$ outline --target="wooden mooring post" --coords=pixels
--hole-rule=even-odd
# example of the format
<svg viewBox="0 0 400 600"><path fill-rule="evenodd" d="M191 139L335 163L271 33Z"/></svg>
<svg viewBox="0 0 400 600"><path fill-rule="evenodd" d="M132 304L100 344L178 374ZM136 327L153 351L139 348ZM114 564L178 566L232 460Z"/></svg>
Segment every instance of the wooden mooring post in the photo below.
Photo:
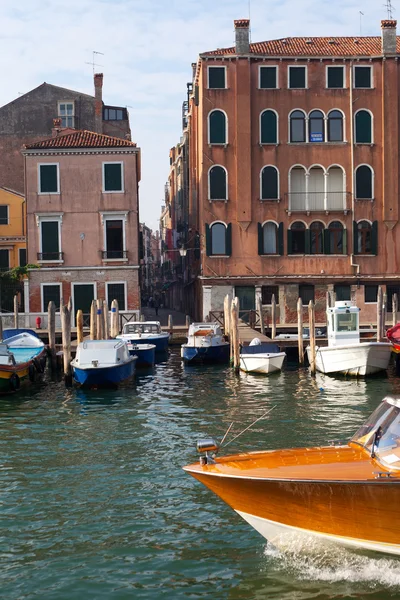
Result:
<svg viewBox="0 0 400 600"><path fill-rule="evenodd" d="M4 339L3 338L3 324L2 317L0 317L0 340Z"/></svg>
<svg viewBox="0 0 400 600"><path fill-rule="evenodd" d="M276 295L272 294L271 305L271 339L274 340L276 336L276 303L275 296Z"/></svg>
<svg viewBox="0 0 400 600"><path fill-rule="evenodd" d="M96 327L97 309L97 305L96 300L92 300L90 312L90 340L96 340Z"/></svg>
<svg viewBox="0 0 400 600"><path fill-rule="evenodd" d="M314 301L310 300L308 309L309 315L309 324L310 346L310 370L312 375L315 375L316 371L316 350L315 327L315 312Z"/></svg>
<svg viewBox="0 0 400 600"><path fill-rule="evenodd" d="M63 361L63 366L64 378L66 386L72 385L71 362L71 313L68 306L62 305L61 308L61 317L62 339Z"/></svg>
<svg viewBox="0 0 400 600"><path fill-rule="evenodd" d="M300 367L304 365L304 358L303 335L303 310L302 299L298 297L297 306L298 328L298 345L299 363Z"/></svg>
<svg viewBox="0 0 400 600"><path fill-rule="evenodd" d="M103 303L101 299L97 299L97 308L96 315L97 313L96 324L96 328L97 340L101 340L104 339L103 333L104 329L103 308Z"/></svg>
<svg viewBox="0 0 400 600"><path fill-rule="evenodd" d="M19 320L18 301L18 296L16 293L14 296L14 328L17 329L19 328Z"/></svg>
<svg viewBox="0 0 400 600"><path fill-rule="evenodd" d="M231 312L230 327L232 340L233 362L233 366L236 373L240 372L239 371L240 363L240 349L239 328L238 324L239 320L239 301L236 296L231 305Z"/></svg>
<svg viewBox="0 0 400 600"><path fill-rule="evenodd" d="M83 313L81 309L80 308L77 312L76 317L77 337L77 344L79 344L83 342L83 337L84 339L83 332Z"/></svg>
<svg viewBox="0 0 400 600"><path fill-rule="evenodd" d="M186 315L186 328L189 329L191 321L191 319L189 315Z"/></svg>
<svg viewBox="0 0 400 600"><path fill-rule="evenodd" d="M56 309L54 301L50 301L48 305L48 345L50 357L50 365L52 370L56 370L57 366L56 351Z"/></svg>
<svg viewBox="0 0 400 600"><path fill-rule="evenodd" d="M382 342L383 322L383 295L382 286L378 286L377 301L377 342Z"/></svg>
<svg viewBox="0 0 400 600"><path fill-rule="evenodd" d="M231 301L230 296L227 294L224 299L224 332L225 336L229 336L230 334L230 321Z"/></svg>
<svg viewBox="0 0 400 600"><path fill-rule="evenodd" d="M383 293L382 315L382 339L386 339L386 328L387 308L387 292Z"/></svg>
<svg viewBox="0 0 400 600"><path fill-rule="evenodd" d="M172 315L169 315L168 318L168 329L172 337L173 331L173 319Z"/></svg>
<svg viewBox="0 0 400 600"><path fill-rule="evenodd" d="M104 339L106 340L110 338L110 330L109 315L108 304L106 300L104 300L103 303L103 308L104 328Z"/></svg>
<svg viewBox="0 0 400 600"><path fill-rule="evenodd" d="M261 296L257 296L256 310L259 317L260 328L260 332L262 335L266 335L265 334L264 315L263 312L262 300Z"/></svg>
<svg viewBox="0 0 400 600"><path fill-rule="evenodd" d="M116 338L119 333L119 309L118 302L115 298L111 304L111 319L110 334L112 338Z"/></svg>
<svg viewBox="0 0 400 600"><path fill-rule="evenodd" d="M392 297L392 326L394 327L397 323L398 303L398 296L395 292Z"/></svg>

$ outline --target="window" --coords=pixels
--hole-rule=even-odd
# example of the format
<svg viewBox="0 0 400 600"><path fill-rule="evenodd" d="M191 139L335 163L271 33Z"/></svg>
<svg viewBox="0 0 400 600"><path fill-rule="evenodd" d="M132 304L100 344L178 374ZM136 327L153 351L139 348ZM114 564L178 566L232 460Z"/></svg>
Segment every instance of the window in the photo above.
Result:
<svg viewBox="0 0 400 600"><path fill-rule="evenodd" d="M9 262L9 250L7 249L0 249L0 271L8 271L10 267Z"/></svg>
<svg viewBox="0 0 400 600"><path fill-rule="evenodd" d="M377 301L378 289L378 285L365 284L364 287L364 302L367 303L376 303Z"/></svg>
<svg viewBox="0 0 400 600"><path fill-rule="evenodd" d="M344 88L344 66L327 66L327 88Z"/></svg>
<svg viewBox="0 0 400 600"><path fill-rule="evenodd" d="M345 231L343 226L341 222L337 221L334 221L329 224L327 233L326 234L329 238L329 243L328 248L330 254L346 254L346 251L344 243L344 239Z"/></svg>
<svg viewBox="0 0 400 600"><path fill-rule="evenodd" d="M289 66L289 75L288 73L289 81L289 89L302 89L306 88L306 66Z"/></svg>
<svg viewBox="0 0 400 600"><path fill-rule="evenodd" d="M279 198L278 183L278 173L277 169L273 166L267 166L262 169L261 176L261 200L275 200Z"/></svg>
<svg viewBox="0 0 400 600"><path fill-rule="evenodd" d="M27 250L24 248L20 248L19 251L19 266L24 267L27 265Z"/></svg>
<svg viewBox="0 0 400 600"><path fill-rule="evenodd" d="M260 66L259 71L259 89L277 89L277 66Z"/></svg>
<svg viewBox="0 0 400 600"><path fill-rule="evenodd" d="M39 170L39 194L59 194L59 167L58 163L56 164L41 164L38 166Z"/></svg>
<svg viewBox="0 0 400 600"><path fill-rule="evenodd" d="M371 167L367 165L362 165L356 168L356 199L373 199L373 175Z"/></svg>
<svg viewBox="0 0 400 600"><path fill-rule="evenodd" d="M304 305L308 305L310 301L314 301L314 285L304 284L300 285L299 286L299 297L301 298L303 306Z"/></svg>
<svg viewBox="0 0 400 600"><path fill-rule="evenodd" d="M232 244L231 241L231 224L225 225L224 223L216 222L210 226L206 223L206 250L207 256L230 256Z"/></svg>
<svg viewBox="0 0 400 600"><path fill-rule="evenodd" d="M323 240L324 224L320 222L313 222L310 226L310 250L311 254L324 254L323 244Z"/></svg>
<svg viewBox="0 0 400 600"><path fill-rule="evenodd" d="M365 110L359 110L355 115L355 143L365 143L372 144L372 117L369 111Z"/></svg>
<svg viewBox="0 0 400 600"><path fill-rule="evenodd" d="M74 102L58 102L58 115L61 119L62 127L74 128Z"/></svg>
<svg viewBox="0 0 400 600"><path fill-rule="evenodd" d="M290 115L290 142L298 143L306 141L306 125L305 116L303 112L298 110L294 110Z"/></svg>
<svg viewBox="0 0 400 600"><path fill-rule="evenodd" d="M227 200L227 173L224 167L220 166L213 166L209 171L209 200Z"/></svg>
<svg viewBox="0 0 400 600"><path fill-rule="evenodd" d="M288 254L305 254L306 228L305 224L301 222L294 222L288 232Z"/></svg>
<svg viewBox="0 0 400 600"><path fill-rule="evenodd" d="M61 284L42 284L42 312L48 312L48 305L50 301L53 301L55 305L56 311L60 311L61 299Z"/></svg>
<svg viewBox="0 0 400 600"><path fill-rule="evenodd" d="M343 114L337 110L333 110L328 113L328 142L339 142L343 141L344 136L343 135Z"/></svg>
<svg viewBox="0 0 400 600"><path fill-rule="evenodd" d="M279 300L279 286L262 286L262 304L265 305L271 305L272 303L272 297L274 294L276 303L278 304Z"/></svg>
<svg viewBox="0 0 400 600"><path fill-rule="evenodd" d="M275 112L271 110L266 110L261 113L260 122L260 144L274 144L278 143L277 134L277 116Z"/></svg>
<svg viewBox="0 0 400 600"><path fill-rule="evenodd" d="M209 115L209 144L227 144L227 137L226 116L224 112L220 110L213 110Z"/></svg>
<svg viewBox="0 0 400 600"><path fill-rule="evenodd" d="M103 254L103 258L108 259L120 259L125 258L124 254L124 221L121 219L105 219L105 253Z"/></svg>
<svg viewBox="0 0 400 600"><path fill-rule="evenodd" d="M356 226L357 254L372 254L372 225L367 221L360 221Z"/></svg>
<svg viewBox="0 0 400 600"><path fill-rule="evenodd" d="M38 260L43 261L57 261L62 260L62 254L60 250L60 220L42 220L40 223L40 233L41 237L40 242L40 246L41 252L39 253Z"/></svg>
<svg viewBox="0 0 400 600"><path fill-rule="evenodd" d="M398 298L400 298L400 286L398 285L388 285L386 286L387 298L387 311L389 312L393 312L393 294L397 294Z"/></svg>
<svg viewBox="0 0 400 600"><path fill-rule="evenodd" d="M334 286L334 291L336 295L336 300L339 301L350 301L351 299L351 290L350 285L336 284Z"/></svg>
<svg viewBox="0 0 400 600"><path fill-rule="evenodd" d="M354 66L354 88L372 88L371 66Z"/></svg>
<svg viewBox="0 0 400 600"><path fill-rule="evenodd" d="M9 221L8 220L8 205L0 205L0 225L8 225Z"/></svg>
<svg viewBox="0 0 400 600"><path fill-rule="evenodd" d="M108 108L104 108L103 115L103 119L108 121L113 120L119 121L124 120L124 109L120 108L116 108L106 107Z"/></svg>
<svg viewBox="0 0 400 600"><path fill-rule="evenodd" d="M271 254L278 254L278 229L276 224L272 222L268 222L263 225L259 234L261 234L261 240L260 255Z"/></svg>
<svg viewBox="0 0 400 600"><path fill-rule="evenodd" d="M324 142L324 115L320 110L315 110L309 113L309 142Z"/></svg>
<svg viewBox="0 0 400 600"><path fill-rule="evenodd" d="M125 294L126 284L124 283L117 283L111 282L113 283L107 283L107 297L109 310L111 310L111 304L114 299L118 301L118 309L123 311L126 310Z"/></svg>
<svg viewBox="0 0 400 600"><path fill-rule="evenodd" d="M208 89L222 89L226 88L226 68L223 66L208 66Z"/></svg>
<svg viewBox="0 0 400 600"><path fill-rule="evenodd" d="M123 163L119 162L113 162L109 163L103 163L103 192L124 192L123 183Z"/></svg>

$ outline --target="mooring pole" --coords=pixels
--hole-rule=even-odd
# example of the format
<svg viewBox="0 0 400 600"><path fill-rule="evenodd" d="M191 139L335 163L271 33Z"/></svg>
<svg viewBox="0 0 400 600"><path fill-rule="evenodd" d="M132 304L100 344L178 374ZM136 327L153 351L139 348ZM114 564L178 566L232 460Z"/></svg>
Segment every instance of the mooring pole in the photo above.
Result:
<svg viewBox="0 0 400 600"><path fill-rule="evenodd" d="M103 303L101 299L97 299L97 311L96 326L97 340L102 340L103 338L103 326L104 324L102 311L103 305Z"/></svg>
<svg viewBox="0 0 400 600"><path fill-rule="evenodd" d="M119 317L118 302L115 298L111 304L111 336L112 338L116 338L119 333Z"/></svg>
<svg viewBox="0 0 400 600"><path fill-rule="evenodd" d="M66 386L70 386L72 384L71 367L71 314L67 306L63 305L61 308L61 316L62 338L63 359L63 363L64 377Z"/></svg>
<svg viewBox="0 0 400 600"><path fill-rule="evenodd" d="M90 312L90 340L96 340L96 325L97 311L97 307L96 300L92 300Z"/></svg>
<svg viewBox="0 0 400 600"><path fill-rule="evenodd" d="M396 292L392 297L392 322L393 328L397 323L398 303L398 296Z"/></svg>
<svg viewBox="0 0 400 600"><path fill-rule="evenodd" d="M14 328L17 329L19 328L19 320L18 301L18 296L16 293L14 296Z"/></svg>
<svg viewBox="0 0 400 600"><path fill-rule="evenodd" d="M298 345L299 363L300 367L304 365L304 358L303 335L303 310L302 299L298 297L297 306L298 328Z"/></svg>
<svg viewBox="0 0 400 600"><path fill-rule="evenodd" d="M310 366L311 374L315 376L316 370L316 350L315 327L315 312L314 301L310 300L308 309L309 313L309 319L310 341Z"/></svg>
<svg viewBox="0 0 400 600"><path fill-rule="evenodd" d="M383 312L383 295L382 286L378 286L377 301L377 342L381 342L382 340L382 332L383 328L382 324Z"/></svg>
<svg viewBox="0 0 400 600"><path fill-rule="evenodd" d="M83 342L83 313L81 309L80 308L77 312L76 316L77 336L77 344L79 344Z"/></svg>
<svg viewBox="0 0 400 600"><path fill-rule="evenodd" d="M271 305L271 339L274 340L276 336L276 303L275 296L276 295L272 294Z"/></svg>
<svg viewBox="0 0 400 600"><path fill-rule="evenodd" d="M386 327L387 307L387 295L386 291L383 295L382 312L382 340L386 338Z"/></svg>
<svg viewBox="0 0 400 600"><path fill-rule="evenodd" d="M263 313L262 299L261 296L257 296L257 304L256 309L259 316L260 328L260 333L265 336L264 314Z"/></svg>
<svg viewBox="0 0 400 600"><path fill-rule="evenodd" d="M48 331L49 345L50 359L51 369L54 370L57 368L56 353L56 309L54 301L50 301L48 305Z"/></svg>
<svg viewBox="0 0 400 600"><path fill-rule="evenodd" d="M109 313L108 308L108 304L106 300L104 300L103 303L103 307L104 327L104 339L109 339L110 337Z"/></svg>

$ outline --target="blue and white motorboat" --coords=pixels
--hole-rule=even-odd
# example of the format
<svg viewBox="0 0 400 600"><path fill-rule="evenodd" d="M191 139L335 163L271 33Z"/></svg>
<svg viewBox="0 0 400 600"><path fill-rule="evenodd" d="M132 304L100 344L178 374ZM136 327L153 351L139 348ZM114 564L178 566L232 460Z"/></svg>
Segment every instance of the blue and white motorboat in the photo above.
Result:
<svg viewBox="0 0 400 600"><path fill-rule="evenodd" d="M285 352L281 352L279 348L276 344L268 342L263 344L259 338L254 338L248 346L242 346L240 352L240 369L245 372L250 373L255 373L268 374L281 371L284 360L286 356Z"/></svg>
<svg viewBox="0 0 400 600"><path fill-rule="evenodd" d="M127 342L129 352L133 356L137 356L136 368L142 367L146 368L153 367L155 363L156 349L155 344L139 344Z"/></svg>
<svg viewBox="0 0 400 600"><path fill-rule="evenodd" d="M218 323L192 323L189 328L188 335L188 342L181 346L181 356L183 360L189 363L201 362L220 363L228 363L230 358L230 344L225 339Z"/></svg>
<svg viewBox="0 0 400 600"><path fill-rule="evenodd" d="M146 321L142 322L129 322L124 325L122 333L116 337L128 343L140 345L145 344L150 344L155 345L156 349L155 348L156 353L167 352L170 335L168 332L163 332L159 321Z"/></svg>
<svg viewBox="0 0 400 600"><path fill-rule="evenodd" d="M131 378L135 372L135 367L137 360L137 356L131 356L126 343L120 340L91 340L82 342L78 345L75 358L71 362L75 382L81 385L90 387L107 386L115 386L122 382Z"/></svg>

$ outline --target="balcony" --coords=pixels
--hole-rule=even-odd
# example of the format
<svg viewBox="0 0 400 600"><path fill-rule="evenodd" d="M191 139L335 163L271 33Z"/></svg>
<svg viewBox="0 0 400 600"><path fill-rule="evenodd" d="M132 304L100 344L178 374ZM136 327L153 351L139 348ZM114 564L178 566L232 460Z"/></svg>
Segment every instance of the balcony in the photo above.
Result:
<svg viewBox="0 0 400 600"><path fill-rule="evenodd" d="M105 260L127 260L128 256L128 252L126 251L114 250L107 250L105 251L101 251L102 259Z"/></svg>
<svg viewBox="0 0 400 600"><path fill-rule="evenodd" d="M328 213L335 212L339 212L347 214L351 207L351 193L346 191L318 192L312 192L291 192L284 195L287 197L287 206L288 213L299 212L305 213L322 212Z"/></svg>
<svg viewBox="0 0 400 600"><path fill-rule="evenodd" d="M40 253L37 253L37 258L38 262L63 262L64 258L64 253L62 252L44 252Z"/></svg>

